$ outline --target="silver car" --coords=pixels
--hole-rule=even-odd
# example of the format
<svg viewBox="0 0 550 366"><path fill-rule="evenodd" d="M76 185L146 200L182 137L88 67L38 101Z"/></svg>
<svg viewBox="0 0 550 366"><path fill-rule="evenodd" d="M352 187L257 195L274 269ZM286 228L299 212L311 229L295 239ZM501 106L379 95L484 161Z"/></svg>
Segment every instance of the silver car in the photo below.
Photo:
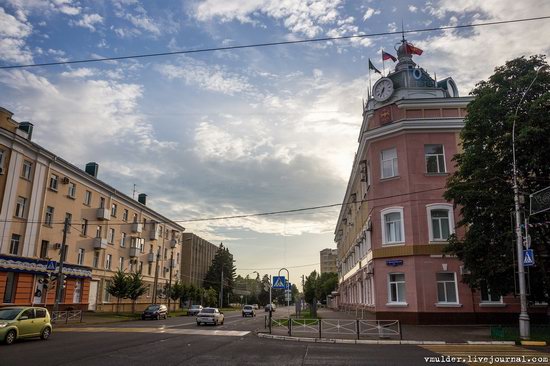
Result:
<svg viewBox="0 0 550 366"><path fill-rule="evenodd" d="M217 308L203 308L197 316L196 321L198 326L202 324L211 324L216 325L220 324L223 325L224 321L224 316L222 312Z"/></svg>

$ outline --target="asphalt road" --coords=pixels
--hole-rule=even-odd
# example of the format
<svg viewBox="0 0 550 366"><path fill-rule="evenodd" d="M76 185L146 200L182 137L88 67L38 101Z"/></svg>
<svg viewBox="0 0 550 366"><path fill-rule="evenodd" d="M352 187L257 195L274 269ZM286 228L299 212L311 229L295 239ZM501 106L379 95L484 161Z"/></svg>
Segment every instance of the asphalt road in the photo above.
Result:
<svg viewBox="0 0 550 366"><path fill-rule="evenodd" d="M441 355L438 353L415 345L366 345L320 344L261 339L256 336L255 331L264 328L264 312L258 312L257 318L242 318L240 312L225 313L226 318L223 326L197 326L194 317L181 317L162 320L135 321L105 325L58 328L48 341L34 340L21 340L10 346L0 345L0 366L36 365L45 366L76 365L80 366L95 365L107 366L114 365L144 365L148 366L189 365L367 365L428 365L424 357Z"/></svg>

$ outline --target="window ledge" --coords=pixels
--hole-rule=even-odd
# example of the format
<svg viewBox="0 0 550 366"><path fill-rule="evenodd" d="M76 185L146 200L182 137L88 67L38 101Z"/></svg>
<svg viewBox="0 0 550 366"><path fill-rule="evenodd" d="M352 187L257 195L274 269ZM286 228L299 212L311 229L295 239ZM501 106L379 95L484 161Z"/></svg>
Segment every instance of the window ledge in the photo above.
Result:
<svg viewBox="0 0 550 366"><path fill-rule="evenodd" d="M58 191L56 188L48 187L48 191L49 190L53 192L57 193Z"/></svg>
<svg viewBox="0 0 550 366"><path fill-rule="evenodd" d="M504 303L494 302L481 302L483 303L479 303L479 307L496 308L506 307L508 305Z"/></svg>
<svg viewBox="0 0 550 366"><path fill-rule="evenodd" d="M448 172L445 172L441 173L424 173L424 176L431 177L429 176L433 177L437 177L448 176L449 174Z"/></svg>
<svg viewBox="0 0 550 366"><path fill-rule="evenodd" d="M448 240L431 240L430 239L429 244L448 244Z"/></svg>
<svg viewBox="0 0 550 366"><path fill-rule="evenodd" d="M394 302L396 303L391 302L390 303L386 303L386 306L391 307L408 307L408 303Z"/></svg>
<svg viewBox="0 0 550 366"><path fill-rule="evenodd" d="M381 176L380 181L384 182L382 181L389 181L393 180L400 179L400 176L398 175L394 176L388 177L382 177Z"/></svg>
<svg viewBox="0 0 550 366"><path fill-rule="evenodd" d="M448 308L459 308L463 306L462 304L456 303L435 303L436 308L437 307Z"/></svg>
<svg viewBox="0 0 550 366"><path fill-rule="evenodd" d="M397 246L401 246L405 245L405 242L403 241L401 242L384 243L382 243L382 247Z"/></svg>
<svg viewBox="0 0 550 366"><path fill-rule="evenodd" d="M28 182L32 182L31 178L23 177L25 176L20 176L20 179L24 180Z"/></svg>
<svg viewBox="0 0 550 366"><path fill-rule="evenodd" d="M85 237L83 238L87 237L87 235L83 233L82 234L81 232L80 237Z"/></svg>
<svg viewBox="0 0 550 366"><path fill-rule="evenodd" d="M77 198L75 196L67 195L66 197L70 199L74 200Z"/></svg>

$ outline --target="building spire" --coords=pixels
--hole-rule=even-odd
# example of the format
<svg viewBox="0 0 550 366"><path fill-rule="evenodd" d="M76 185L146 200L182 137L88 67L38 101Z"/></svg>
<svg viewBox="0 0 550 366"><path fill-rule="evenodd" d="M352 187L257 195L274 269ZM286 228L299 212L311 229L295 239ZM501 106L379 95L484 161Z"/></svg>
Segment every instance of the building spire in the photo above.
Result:
<svg viewBox="0 0 550 366"><path fill-rule="evenodd" d="M405 34L404 31L404 23L402 18L402 41L400 42L405 43L406 41L404 35Z"/></svg>

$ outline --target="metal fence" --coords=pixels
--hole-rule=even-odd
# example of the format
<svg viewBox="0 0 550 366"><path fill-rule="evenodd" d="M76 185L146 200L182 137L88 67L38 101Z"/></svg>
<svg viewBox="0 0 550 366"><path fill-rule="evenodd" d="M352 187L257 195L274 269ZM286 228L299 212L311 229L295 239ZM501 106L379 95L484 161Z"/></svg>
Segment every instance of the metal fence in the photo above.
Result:
<svg viewBox="0 0 550 366"><path fill-rule="evenodd" d="M390 338L402 340L402 334L399 320L370 320L352 319L348 320L338 319L318 319L272 318L269 330L271 334L273 328L282 327L286 327L290 336L300 334L306 334L321 338L324 336L337 337L348 337L352 336L357 339L373 337L386 339Z"/></svg>
<svg viewBox="0 0 550 366"><path fill-rule="evenodd" d="M70 321L75 321L82 322L82 311L80 310L73 310L71 311L53 311L52 314L52 322L63 322L67 323Z"/></svg>

